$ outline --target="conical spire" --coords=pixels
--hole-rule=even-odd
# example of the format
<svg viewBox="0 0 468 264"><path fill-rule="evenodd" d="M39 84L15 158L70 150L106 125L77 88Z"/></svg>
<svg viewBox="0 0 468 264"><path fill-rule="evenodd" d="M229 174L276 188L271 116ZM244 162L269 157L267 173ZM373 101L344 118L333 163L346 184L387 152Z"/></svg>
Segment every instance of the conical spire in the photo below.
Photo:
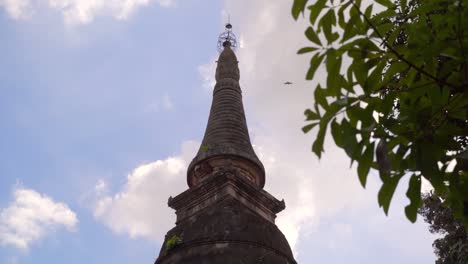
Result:
<svg viewBox="0 0 468 264"><path fill-rule="evenodd" d="M285 237L275 224L276 215L285 208L285 202L279 200L263 189L265 181L265 172L251 145L243 107L239 78L238 61L233 51L236 43L228 23L226 33L221 35L218 45L220 52L216 73L216 81L210 113L203 141L197 154L189 166L187 176L189 188L175 197L169 197L168 205L175 210L177 218L175 226L167 232L158 257L154 264L202 263L207 264L238 264L241 258L243 263L296 264L290 247Z"/></svg>
<svg viewBox="0 0 468 264"><path fill-rule="evenodd" d="M187 180L190 187L195 186L217 170L231 168L238 170L240 175L244 176L258 186L263 187L265 182L264 169L263 165L256 155L251 144L245 117L239 80L240 77L237 58L231 47L232 39L232 32L222 42L223 49L219 56L216 72L216 84L213 93L213 99L208 122L203 140L199 150L197 154L188 167Z"/></svg>

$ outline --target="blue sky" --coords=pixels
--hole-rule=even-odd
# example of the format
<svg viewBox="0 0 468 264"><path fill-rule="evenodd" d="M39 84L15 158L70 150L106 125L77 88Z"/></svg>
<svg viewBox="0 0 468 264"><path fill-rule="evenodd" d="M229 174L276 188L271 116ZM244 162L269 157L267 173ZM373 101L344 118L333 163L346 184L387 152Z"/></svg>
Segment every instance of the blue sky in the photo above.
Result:
<svg viewBox="0 0 468 264"><path fill-rule="evenodd" d="M0 263L152 263L157 256L164 233L174 224L175 216L166 204L169 195L174 196L186 188L185 171L203 135L210 106L216 56L216 41L229 12L240 44L237 54L240 61L241 83L252 141L267 170L267 190L280 199L286 199L287 208L276 221L289 240L300 263L328 262L338 263L430 263L434 261L431 245L433 239L424 223L410 224L402 214L406 201L404 188L399 189L387 218L377 206L376 196L380 183L375 173L371 175L367 189L360 187L354 169L349 169L349 160L328 141L325 156L320 162L309 150L314 135L302 135L302 111L313 103L313 84L323 78L323 68L312 83L303 81L309 58L295 55L295 51L305 44L303 22L293 22L289 15L290 1L272 1L130 0L126 1L92 0L0 0L0 132ZM289 87L281 85L286 79L295 83Z"/></svg>

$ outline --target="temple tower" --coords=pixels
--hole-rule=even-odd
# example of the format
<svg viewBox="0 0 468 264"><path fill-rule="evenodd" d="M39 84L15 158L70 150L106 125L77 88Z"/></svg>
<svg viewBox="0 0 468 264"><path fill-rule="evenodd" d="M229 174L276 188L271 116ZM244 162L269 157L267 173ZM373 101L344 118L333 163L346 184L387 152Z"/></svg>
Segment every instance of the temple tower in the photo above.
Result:
<svg viewBox="0 0 468 264"><path fill-rule="evenodd" d="M237 263L292 264L296 263L287 240L275 224L276 214L285 208L284 201L280 201L264 190L265 180L265 171L263 165L256 155L251 144L245 117L239 80L240 76L237 59L233 49L237 45L231 24L227 24L225 32L220 35L218 46L220 51L216 72L216 81L210 113L204 137L198 152L187 169L187 181L189 189L173 198L169 198L168 205L176 211L176 226L167 233L156 264L232 264Z"/></svg>

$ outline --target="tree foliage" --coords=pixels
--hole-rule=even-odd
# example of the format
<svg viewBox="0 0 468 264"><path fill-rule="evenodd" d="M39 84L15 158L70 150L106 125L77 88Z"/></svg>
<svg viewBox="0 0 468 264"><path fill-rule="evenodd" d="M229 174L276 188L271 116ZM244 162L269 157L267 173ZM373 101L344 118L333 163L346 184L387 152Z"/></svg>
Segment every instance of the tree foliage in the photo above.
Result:
<svg viewBox="0 0 468 264"><path fill-rule="evenodd" d="M454 214L468 225L468 121L468 0L375 0L380 11L374 12L375 2L363 7L360 0L293 0L292 15L296 20L302 14L308 14L309 25L305 31L306 38L310 41L310 45L299 50L298 54L307 54L312 57L306 75L307 80L313 79L320 65L324 65L327 73L325 82L316 86L314 94L315 101L313 106L305 111L307 125L302 128L305 133L317 128L318 132L311 150L320 158L323 152L324 139L329 128L336 145L344 150L352 162L356 162L360 182L364 188L370 169L378 170L382 183L378 196L379 204L387 215L394 191L402 178L409 177L407 195L411 203L404 209L411 222L416 221L418 209L421 205L421 182L423 177L429 181L437 193L446 197L445 203L453 210Z"/></svg>
<svg viewBox="0 0 468 264"><path fill-rule="evenodd" d="M443 235L443 237L436 239L433 244L437 257L436 264L464 264L468 263L468 235L465 231L462 222L454 218L453 214L451 209L443 205L441 198L431 193L423 194L423 205L419 212L419 213L430 226L429 228L431 233Z"/></svg>

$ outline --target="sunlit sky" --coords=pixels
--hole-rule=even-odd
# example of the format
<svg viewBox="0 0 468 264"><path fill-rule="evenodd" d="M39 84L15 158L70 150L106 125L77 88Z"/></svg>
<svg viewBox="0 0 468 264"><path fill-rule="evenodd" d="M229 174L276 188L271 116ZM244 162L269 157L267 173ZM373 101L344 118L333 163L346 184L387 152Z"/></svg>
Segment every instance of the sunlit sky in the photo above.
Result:
<svg viewBox="0 0 468 264"><path fill-rule="evenodd" d="M307 83L304 79L309 57L296 55L296 50L308 44L303 34L306 21L293 21L290 14L291 1L244 0L218 1L184 0L0 0L0 263L154 263L165 234L175 223L175 214L167 205L167 198L187 189L185 178L186 168L200 144L208 117L217 56L217 37L223 30L228 14L240 44L237 53L240 63L241 83L250 133L256 151L267 169L266 190L286 202L286 210L278 215L277 224L286 236L299 263L400 263L433 263L435 259L431 245L434 238L420 218L416 224L409 223L402 213L407 202L404 183L397 189L388 218L378 206L377 197L380 181L376 172L371 172L366 189L361 188L354 168L342 151L326 140L324 157L319 161L309 149L315 136L301 133L304 109L313 104L313 86L324 79L324 69L319 69L316 80Z"/></svg>

